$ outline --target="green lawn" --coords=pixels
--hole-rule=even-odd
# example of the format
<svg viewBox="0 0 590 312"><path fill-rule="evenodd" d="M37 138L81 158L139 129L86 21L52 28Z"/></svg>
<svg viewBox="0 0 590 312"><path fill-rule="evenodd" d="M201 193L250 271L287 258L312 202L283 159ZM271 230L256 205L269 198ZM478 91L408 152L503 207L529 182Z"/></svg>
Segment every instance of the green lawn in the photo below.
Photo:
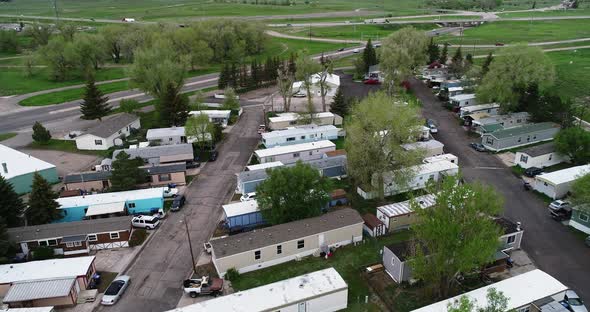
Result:
<svg viewBox="0 0 590 312"><path fill-rule="evenodd" d="M482 17L478 15L468 15L470 16L462 15L433 15L430 17L410 18L406 19L402 19L402 20L407 21L414 21L433 20L433 19L440 20L470 20L481 19Z"/></svg>
<svg viewBox="0 0 590 312"><path fill-rule="evenodd" d="M311 27L311 37L342 39L365 40L370 38L377 39L381 39L396 31L409 25L389 24L375 25L369 24L371 25L352 25L342 26L320 27ZM285 28L280 31L289 34L304 37L309 36L310 29L306 27L299 27L295 28ZM410 25L423 30L429 30L437 28L435 24L412 24Z"/></svg>
<svg viewBox="0 0 590 312"><path fill-rule="evenodd" d="M308 257L300 261L293 261L248 273L243 274L236 280L231 282L235 290L244 290L294 277L311 272L331 267L335 268L347 283L349 288L348 291L349 311L359 311L354 308L359 306L354 303L364 300L365 296L369 294L368 286L360 276L360 272L364 266L381 262L381 258L380 251L383 246L402 241L408 240L410 236L410 232L401 232L382 237L378 239L370 238L366 239L366 243L356 246L347 246L337 249L333 257L327 260L323 258ZM362 306L362 312L366 308Z"/></svg>
<svg viewBox="0 0 590 312"><path fill-rule="evenodd" d="M76 89L73 89L44 94L39 95L31 97L19 102L20 105L25 106L43 106L56 104L60 104L66 102L72 101L83 98L85 90L85 88L80 88ZM103 93L103 94L107 94L119 91L130 89L128 81L121 81L106 84L102 84L97 86Z"/></svg>
<svg viewBox="0 0 590 312"><path fill-rule="evenodd" d="M290 39L273 37L269 42L265 51L259 57L260 59L264 59L268 56L278 56L284 59L288 58L291 52L296 52L305 49L311 54L320 54L323 52L332 52L340 48L358 46L358 44L346 44L322 42L304 40L294 39Z"/></svg>
<svg viewBox="0 0 590 312"><path fill-rule="evenodd" d="M104 151L100 151L78 150L76 147L76 143L72 140L67 140L52 139L46 144L42 144L34 141L27 146L34 149L49 150L54 150L66 152L71 153L76 153L94 155L106 157L112 152L110 150Z"/></svg>
<svg viewBox="0 0 590 312"><path fill-rule="evenodd" d="M553 21L511 21L488 23L477 27L466 29L462 37L450 35L443 35L437 38L437 42L448 42L454 44L458 44L463 43L464 45L475 44L494 44L497 42L507 43L555 41L590 37L590 20L557 20Z"/></svg>
<svg viewBox="0 0 590 312"><path fill-rule="evenodd" d="M0 141L4 141L16 136L18 134L16 133L11 132L9 133L0 133Z"/></svg>
<svg viewBox="0 0 590 312"><path fill-rule="evenodd" d="M336 149L344 149L345 139L344 137L339 137L339 138L335 140L330 140L336 145Z"/></svg>
<svg viewBox="0 0 590 312"><path fill-rule="evenodd" d="M547 54L555 65L557 74L556 84L555 88L557 92L563 96L572 97L579 97L590 96L590 89L588 83L590 80L590 49L580 49L580 50L553 52Z"/></svg>
<svg viewBox="0 0 590 312"><path fill-rule="evenodd" d="M561 16L590 15L590 8L578 8L580 9L560 10L556 10L540 12L541 11L531 12L524 12L506 13L502 13L498 14L499 17L504 18L510 18L535 17Z"/></svg>

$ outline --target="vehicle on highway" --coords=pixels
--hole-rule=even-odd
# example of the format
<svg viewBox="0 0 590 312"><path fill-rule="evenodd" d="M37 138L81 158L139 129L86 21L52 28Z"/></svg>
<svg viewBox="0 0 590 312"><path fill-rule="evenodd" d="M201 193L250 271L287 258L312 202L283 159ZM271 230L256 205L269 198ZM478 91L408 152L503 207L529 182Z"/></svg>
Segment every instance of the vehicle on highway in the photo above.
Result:
<svg viewBox="0 0 590 312"><path fill-rule="evenodd" d="M355 54L360 52L361 51L357 48L355 48L355 50L354 48L352 52L355 53Z"/></svg>
<svg viewBox="0 0 590 312"><path fill-rule="evenodd" d="M291 96L297 98L302 98L306 97L306 94L301 92L298 92L294 94Z"/></svg>
<svg viewBox="0 0 590 312"><path fill-rule="evenodd" d="M336 51L340 52L345 50L345 48L340 48Z"/></svg>
<svg viewBox="0 0 590 312"><path fill-rule="evenodd" d="M255 200L256 198L256 192L249 192L251 193L246 193L241 196L240 199L241 202L247 202L245 201Z"/></svg>
<svg viewBox="0 0 590 312"><path fill-rule="evenodd" d="M209 157L209 161L215 161L218 157L218 153L219 155L218 151L213 150L213 152L212 150Z"/></svg>
<svg viewBox="0 0 590 312"><path fill-rule="evenodd" d="M177 196L178 192L179 192L177 188L169 187L165 187L164 190L164 195L162 195L166 198L174 197Z"/></svg>
<svg viewBox="0 0 590 312"><path fill-rule="evenodd" d="M479 152L486 152L487 150L483 144L479 143L470 143L469 145L475 150Z"/></svg>
<svg viewBox="0 0 590 312"><path fill-rule="evenodd" d="M186 201L186 199L184 195L180 195L180 196L175 197L170 209L172 211L179 211L184 205Z"/></svg>
<svg viewBox="0 0 590 312"><path fill-rule="evenodd" d="M438 133L438 129L433 119L427 119L425 125L430 129L430 133L434 134L437 133Z"/></svg>
<svg viewBox="0 0 590 312"><path fill-rule="evenodd" d="M377 48L381 47L381 43L377 43L373 44L374 49L375 48Z"/></svg>
<svg viewBox="0 0 590 312"><path fill-rule="evenodd" d="M575 291L571 290L567 290L564 296L564 300L560 302L565 307L572 312L588 312L587 308L585 306L583 301Z"/></svg>
<svg viewBox="0 0 590 312"><path fill-rule="evenodd" d="M288 24L285 26L290 27L292 26L292 24Z"/></svg>
<svg viewBox="0 0 590 312"><path fill-rule="evenodd" d="M106 290L101 300L101 304L106 305L114 305L121 297L127 288L130 282L130 277L125 275L116 277Z"/></svg>
<svg viewBox="0 0 590 312"><path fill-rule="evenodd" d="M529 167L524 171L524 175L528 177L535 177L535 176L540 174L543 173L543 169L536 167Z"/></svg>
<svg viewBox="0 0 590 312"><path fill-rule="evenodd" d="M160 221L158 217L151 216L145 215L140 215L132 218L132 226L137 228L154 229L158 227L160 223Z"/></svg>
<svg viewBox="0 0 590 312"><path fill-rule="evenodd" d="M184 292L190 295L191 298L195 298L199 295L211 295L215 297L221 293L223 289L223 279L217 278L212 278L208 276L204 276L199 279L188 279L183 281Z"/></svg>
<svg viewBox="0 0 590 312"><path fill-rule="evenodd" d="M504 46L505 44L501 42L497 42L496 41L495 46Z"/></svg>

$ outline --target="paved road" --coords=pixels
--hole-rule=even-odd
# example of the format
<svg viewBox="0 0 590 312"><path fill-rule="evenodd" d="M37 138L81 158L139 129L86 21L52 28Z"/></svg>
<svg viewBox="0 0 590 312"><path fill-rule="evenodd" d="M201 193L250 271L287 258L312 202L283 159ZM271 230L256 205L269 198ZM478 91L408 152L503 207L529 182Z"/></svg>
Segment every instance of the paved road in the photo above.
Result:
<svg viewBox="0 0 590 312"><path fill-rule="evenodd" d="M411 85L417 96L423 103L423 115L438 122L439 134L434 137L445 144L445 151L457 155L462 172L467 181L481 181L495 187L505 197L505 215L512 220L522 222L524 230L523 247L538 267L555 277L567 286L577 291L586 302L590 302L590 249L566 227L550 218L545 204L537 197L530 192L523 191L521 180L515 177L507 167L493 154L479 153L468 147L468 142L473 141L458 124L456 117L442 106L429 90L422 82L413 79Z"/></svg>
<svg viewBox="0 0 590 312"><path fill-rule="evenodd" d="M259 141L257 129L263 120L263 107L248 107L223 143L218 147L219 157L215 162L207 163L196 180L187 190L187 204L179 213L171 213L159 229L152 233L153 237L138 256L136 261L125 274L130 275L132 283L120 302L111 307L100 307L97 311L122 312L136 311L149 312L159 312L175 308L182 294L181 283L190 274L192 264L182 215L187 215L192 244L196 259L201 254L203 242L208 241L221 217L221 205L226 203L231 197L235 188L235 174L243 170Z"/></svg>

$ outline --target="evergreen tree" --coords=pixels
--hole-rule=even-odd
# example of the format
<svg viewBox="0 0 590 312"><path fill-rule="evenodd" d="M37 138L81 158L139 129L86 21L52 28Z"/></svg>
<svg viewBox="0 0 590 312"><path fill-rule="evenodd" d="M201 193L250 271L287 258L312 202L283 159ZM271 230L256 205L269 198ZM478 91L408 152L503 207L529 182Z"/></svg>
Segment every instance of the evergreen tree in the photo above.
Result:
<svg viewBox="0 0 590 312"><path fill-rule="evenodd" d="M375 49L374 48L371 39L369 39L363 52L363 62L365 67L364 68L364 72L367 73L369 69L369 67L378 64L378 60Z"/></svg>
<svg viewBox="0 0 590 312"><path fill-rule="evenodd" d="M32 137L34 141L39 143L44 144L48 143L50 141L51 137L50 131L45 128L42 124L37 121L33 126L33 132Z"/></svg>
<svg viewBox="0 0 590 312"><path fill-rule="evenodd" d="M237 87L243 88L247 87L250 80L249 79L248 69L246 65L247 64L242 64L242 65L239 72L239 80L237 83Z"/></svg>
<svg viewBox="0 0 590 312"><path fill-rule="evenodd" d="M238 85L240 77L240 71L236 64L237 63L232 63L229 75L229 79L226 87L229 86L236 88Z"/></svg>
<svg viewBox="0 0 590 312"><path fill-rule="evenodd" d="M116 155L115 159L112 164L113 170L110 178L112 191L124 191L134 189L137 184L144 183L146 178L146 171L138 167L144 164L141 158L130 159L129 155L123 151Z"/></svg>
<svg viewBox="0 0 590 312"><path fill-rule="evenodd" d="M429 58L429 64L430 64L440 59L440 50L438 44L435 43L433 38L432 37L428 46L427 51Z"/></svg>
<svg viewBox="0 0 590 312"><path fill-rule="evenodd" d="M452 58L452 62L449 68L449 71L458 78L459 78L463 75L464 71L463 57L462 56L461 47L459 47Z"/></svg>
<svg viewBox="0 0 590 312"><path fill-rule="evenodd" d="M7 226L3 217L0 215L0 264L9 263L11 258L13 258L16 252L16 248L15 244L11 241L6 228Z"/></svg>
<svg viewBox="0 0 590 312"><path fill-rule="evenodd" d="M348 114L349 108L348 102L344 97L342 90L339 86L333 98L332 104L330 106L330 111L333 113L338 115L342 117L346 116Z"/></svg>
<svg viewBox="0 0 590 312"><path fill-rule="evenodd" d="M162 97L158 102L157 107L161 123L166 126L179 126L184 125L188 117L189 105L189 99L185 94L181 94L178 89L171 84L168 84Z"/></svg>
<svg viewBox="0 0 590 312"><path fill-rule="evenodd" d="M491 64L493 60L493 55L490 51L484 62L482 66L482 70L481 71L482 77L486 75L489 70Z"/></svg>
<svg viewBox="0 0 590 312"><path fill-rule="evenodd" d="M258 86L260 81L259 70L258 65L256 59L253 59L250 66L250 80L248 86L248 87L253 89Z"/></svg>
<svg viewBox="0 0 590 312"><path fill-rule="evenodd" d="M91 120L96 119L100 120L111 112L112 108L108 103L109 98L103 95L102 91L99 90L95 84L94 79L90 78L87 82L85 89L85 93L83 101L80 106L81 111L83 119Z"/></svg>
<svg viewBox="0 0 590 312"><path fill-rule="evenodd" d="M3 176L0 176L0 194L2 194L0 197L0 216L2 216L9 227L15 227L20 226L22 222L20 217L24 210L25 206L22 200L14 190L12 184L6 180Z"/></svg>
<svg viewBox="0 0 590 312"><path fill-rule="evenodd" d="M295 75L296 71L296 61L297 55L293 52L291 52L289 59L288 65L289 73L293 75Z"/></svg>
<svg viewBox="0 0 590 312"><path fill-rule="evenodd" d="M440 63L442 64L446 64L448 60L448 43L445 43L443 47L442 51L440 55Z"/></svg>
<svg viewBox="0 0 590 312"><path fill-rule="evenodd" d="M61 212L58 209L60 205L55 201L59 197L58 193L53 191L51 185L37 172L34 173L32 188L28 203L29 208L26 210L27 219L30 225L35 225L46 224L62 218Z"/></svg>
<svg viewBox="0 0 590 312"><path fill-rule="evenodd" d="M230 69L228 64L226 63L224 63L221 71L219 76L218 83L218 89L220 89L221 90L226 88L228 84L229 76L230 72L229 74Z"/></svg>
<svg viewBox="0 0 590 312"><path fill-rule="evenodd" d="M465 64L469 66L473 64L473 55L469 53L468 53L465 58L465 62L468 64Z"/></svg>

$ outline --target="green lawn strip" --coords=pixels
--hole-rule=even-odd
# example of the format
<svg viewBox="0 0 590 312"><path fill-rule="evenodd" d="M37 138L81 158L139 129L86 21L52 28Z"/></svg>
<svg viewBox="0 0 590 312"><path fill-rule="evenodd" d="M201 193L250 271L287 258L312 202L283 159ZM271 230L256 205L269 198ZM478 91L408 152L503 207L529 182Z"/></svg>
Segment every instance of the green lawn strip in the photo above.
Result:
<svg viewBox="0 0 590 312"><path fill-rule="evenodd" d="M84 97L85 88L79 88L77 89L73 89L49 93L39 95L27 98L18 103L23 106L43 106L63 103L80 99ZM97 88L105 94L126 90L130 88L128 81L120 81L111 83L97 85Z"/></svg>
<svg viewBox="0 0 590 312"><path fill-rule="evenodd" d="M297 52L301 50L307 50L309 54L318 54L336 51L340 48L359 46L359 44L353 43L336 43L312 41L300 39L292 39L273 37L270 41L266 50L257 58L263 60L269 56L277 56L283 59L286 59L290 56L291 52Z"/></svg>
<svg viewBox="0 0 590 312"><path fill-rule="evenodd" d="M431 15L433 16L416 18L392 19L392 21L418 21L443 20L474 20L483 18L479 15Z"/></svg>
<svg viewBox="0 0 590 312"><path fill-rule="evenodd" d="M100 156L105 157L109 156L111 152L110 150L103 151L85 150L78 150L76 146L76 142L73 140L67 140L51 139L48 143L44 144L37 142L33 142L28 145L29 148L44 150L53 150L66 152Z"/></svg>
<svg viewBox="0 0 590 312"><path fill-rule="evenodd" d="M339 138L335 140L330 140L336 145L336 149L344 149L345 138L343 137L339 137Z"/></svg>
<svg viewBox="0 0 590 312"><path fill-rule="evenodd" d="M326 259L319 257L308 257L300 261L292 261L241 275L236 280L232 281L232 286L237 290L245 290L290 278L330 267L334 267L348 284L348 300L351 304L356 302L363 301L365 296L369 295L369 290L365 280L361 278L360 273L365 266L381 262L381 258L380 251L383 246L398 242L409 240L411 233L406 231L384 236L377 239L373 238L366 238L364 243L356 246L349 245L340 248L336 250L333 257Z"/></svg>
<svg viewBox="0 0 590 312"><path fill-rule="evenodd" d="M558 10L544 11L524 12L504 13L496 14L502 18L513 18L534 17L532 18L539 17L546 17L573 16L586 15L590 15L590 8L578 8L580 9Z"/></svg>
<svg viewBox="0 0 590 312"><path fill-rule="evenodd" d="M590 49L581 49L574 51L564 51L547 53L547 55L555 65L557 76L554 87L558 94L572 98L590 96L590 90L588 87L588 81L590 81Z"/></svg>
<svg viewBox="0 0 590 312"><path fill-rule="evenodd" d="M99 293L104 293L112 281L117 277L118 273L115 272L97 271L98 275L99 273L101 277L101 283L99 284L97 289Z"/></svg>
<svg viewBox="0 0 590 312"><path fill-rule="evenodd" d="M4 141L16 136L18 134L16 133L10 132L8 133L0 133L0 141Z"/></svg>
<svg viewBox="0 0 590 312"><path fill-rule="evenodd" d="M348 25L324 27L311 27L311 36L319 38L328 38L349 40L367 40L371 38L375 40L384 38L392 33L405 27L412 26L418 29L425 30L431 30L437 28L435 24L370 24L366 25ZM299 27L295 28L284 28L277 31L281 31L287 34L304 37L308 37L310 33L310 29L307 27Z"/></svg>
<svg viewBox="0 0 590 312"><path fill-rule="evenodd" d="M494 44L498 42L505 43L532 42L556 41L590 37L590 18L583 20L563 20L541 21L506 21L490 23L464 30L462 38L458 36L450 35L443 35L437 37L437 41L442 43L447 42L454 44L462 44L467 46L470 44Z"/></svg>

